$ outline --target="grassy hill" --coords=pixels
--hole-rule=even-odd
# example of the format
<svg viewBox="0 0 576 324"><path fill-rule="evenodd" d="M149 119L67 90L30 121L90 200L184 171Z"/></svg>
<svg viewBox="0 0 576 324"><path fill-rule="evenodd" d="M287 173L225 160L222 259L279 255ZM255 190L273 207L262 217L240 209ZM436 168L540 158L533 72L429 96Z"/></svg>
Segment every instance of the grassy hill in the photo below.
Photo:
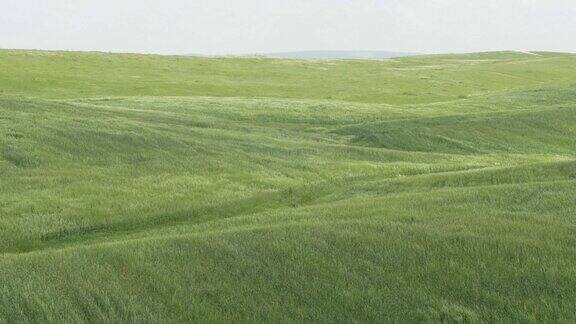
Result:
<svg viewBox="0 0 576 324"><path fill-rule="evenodd" d="M346 60L355 59L386 59L417 55L412 53L383 51L348 51L326 50L318 50L316 51L313 50L309 51L281 52L259 54L265 57L285 59L297 59L320 60L341 60L348 59Z"/></svg>
<svg viewBox="0 0 576 324"><path fill-rule="evenodd" d="M219 59L116 54L23 51L2 50L0 58L0 322L63 322L138 321L265 322L497 321L510 322L576 322L576 56L556 53L521 54L512 52L410 57L385 61L305 61L265 59Z"/></svg>

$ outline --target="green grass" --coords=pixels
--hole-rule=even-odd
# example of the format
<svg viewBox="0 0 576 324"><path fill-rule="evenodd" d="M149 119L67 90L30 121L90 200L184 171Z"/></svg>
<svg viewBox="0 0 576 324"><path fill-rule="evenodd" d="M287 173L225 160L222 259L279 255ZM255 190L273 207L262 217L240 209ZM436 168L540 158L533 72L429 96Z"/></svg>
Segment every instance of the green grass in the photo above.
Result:
<svg viewBox="0 0 576 324"><path fill-rule="evenodd" d="M0 50L0 322L402 322L407 321L576 322L576 56L556 53L523 54L510 52L414 57L385 61L303 61L244 58L216 59L131 55Z"/></svg>

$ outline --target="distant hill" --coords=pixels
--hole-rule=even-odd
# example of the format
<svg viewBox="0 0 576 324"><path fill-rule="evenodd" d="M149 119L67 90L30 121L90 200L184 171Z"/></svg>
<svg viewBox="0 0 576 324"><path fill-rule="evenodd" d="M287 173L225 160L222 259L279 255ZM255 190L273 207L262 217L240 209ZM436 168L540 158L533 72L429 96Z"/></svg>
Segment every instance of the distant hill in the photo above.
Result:
<svg viewBox="0 0 576 324"><path fill-rule="evenodd" d="M382 51L381 51L297 51L293 52L287 52L269 53L259 54L260 56L276 58L293 59L384 59L416 55L417 54L411 53Z"/></svg>

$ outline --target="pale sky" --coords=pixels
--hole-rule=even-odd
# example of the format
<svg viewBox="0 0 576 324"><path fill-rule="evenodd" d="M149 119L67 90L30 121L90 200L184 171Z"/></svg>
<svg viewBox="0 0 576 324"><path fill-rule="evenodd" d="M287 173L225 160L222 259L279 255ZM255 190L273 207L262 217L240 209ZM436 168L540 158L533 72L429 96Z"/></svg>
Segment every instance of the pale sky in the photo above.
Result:
<svg viewBox="0 0 576 324"><path fill-rule="evenodd" d="M497 50L540 50L576 52L576 0L0 0L0 48L52 49L57 50L87 50L173 54L242 54L305 50L380 50L425 53L467 52Z"/></svg>

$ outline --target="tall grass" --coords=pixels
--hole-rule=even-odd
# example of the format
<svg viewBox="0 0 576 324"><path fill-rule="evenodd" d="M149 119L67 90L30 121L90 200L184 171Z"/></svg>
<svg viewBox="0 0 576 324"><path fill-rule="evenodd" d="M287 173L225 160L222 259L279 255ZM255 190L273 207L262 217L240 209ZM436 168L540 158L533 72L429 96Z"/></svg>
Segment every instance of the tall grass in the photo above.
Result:
<svg viewBox="0 0 576 324"><path fill-rule="evenodd" d="M336 322L433 321L571 322L576 320L576 222L576 141L576 93L574 56L549 53L540 57L509 53L419 57L387 61L306 62L258 59L216 59L76 53L0 51L0 133L0 321L13 322L189 322Z"/></svg>

